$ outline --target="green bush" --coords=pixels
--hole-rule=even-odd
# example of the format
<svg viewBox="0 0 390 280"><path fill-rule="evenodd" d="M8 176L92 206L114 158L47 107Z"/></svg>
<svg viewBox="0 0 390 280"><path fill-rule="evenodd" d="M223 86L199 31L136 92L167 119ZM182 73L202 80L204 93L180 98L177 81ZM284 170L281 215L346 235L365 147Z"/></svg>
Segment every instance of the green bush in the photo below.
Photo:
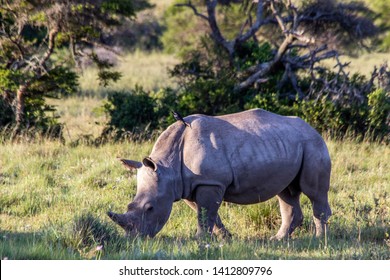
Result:
<svg viewBox="0 0 390 280"><path fill-rule="evenodd" d="M170 111L175 108L176 98L174 93L171 89L166 89L155 92L145 92L142 88L137 86L133 91L127 92L112 92L108 94L107 102L103 106L103 111L107 114L109 121L103 133L102 137L112 137L117 140L123 138L129 137L133 140L141 140L152 137L157 129L166 127L168 124L173 122Z"/></svg>
<svg viewBox="0 0 390 280"><path fill-rule="evenodd" d="M62 126L58 121L58 117L55 113L55 107L46 103L47 98L60 98L71 94L75 92L78 86L78 77L75 72L66 67L57 67L51 70L49 75L45 75L33 82L28 89L28 93L24 99L25 103L24 114L25 122L19 131L13 130L16 125L15 108L14 109L16 91L18 82L21 78L17 71L12 71L0 68L0 131L4 134L15 134L9 138L15 137L22 138L41 138L41 136L52 138L62 138ZM1 94L1 91L8 94Z"/></svg>
<svg viewBox="0 0 390 280"><path fill-rule="evenodd" d="M177 79L180 86L181 86L177 94L178 98L178 108L183 114L200 113L212 115L231 113L243 110L246 104L252 100L259 92L266 93L275 92L278 79L280 78L281 72L276 70L273 77L262 84L257 88L252 88L239 92L235 91L234 86L246 77L245 70L259 62L265 61L271 57L271 48L268 43L260 44L256 44L252 42L248 42L241 44L236 56L233 61L229 61L228 55L208 36L202 37L202 48L196 51L188 52L183 62L175 66L170 72L173 78ZM243 69L243 73L236 73L235 68ZM235 63L236 67L232 67L231 63Z"/></svg>
<svg viewBox="0 0 390 280"><path fill-rule="evenodd" d="M202 66L194 63L192 69L199 67L201 75L196 77L192 80L188 79L185 85L180 90L163 89L157 92L146 92L140 87L131 92L115 92L109 95L108 102L104 105L104 109L110 119L105 134L114 133L115 138L122 137L128 135L134 140L148 138L158 133L174 121L170 110L178 111L184 116L196 113L202 113L212 115L226 114L253 108L260 108L283 115L293 115L301 117L320 132L340 139L346 135L357 138L389 142L389 125L390 105L388 93L381 89L370 93L360 102L351 102L346 96L344 100L333 101L326 95L315 99L311 98L300 99L298 95L293 99L281 96L275 92L275 82L269 81L258 90L252 89L240 94L234 93L234 78L222 71L216 73L217 77L211 72L206 75L208 70ZM183 71L190 65L181 65Z"/></svg>
<svg viewBox="0 0 390 280"><path fill-rule="evenodd" d="M12 109L11 105L7 102L6 101L4 97L0 95L0 128L4 127L8 125L13 122L14 122L14 118Z"/></svg>
<svg viewBox="0 0 390 280"><path fill-rule="evenodd" d="M390 120L390 93L385 91L384 89L377 89L368 95L368 128L373 135L382 138L387 138L387 141L390 141L389 136L390 130L389 132Z"/></svg>

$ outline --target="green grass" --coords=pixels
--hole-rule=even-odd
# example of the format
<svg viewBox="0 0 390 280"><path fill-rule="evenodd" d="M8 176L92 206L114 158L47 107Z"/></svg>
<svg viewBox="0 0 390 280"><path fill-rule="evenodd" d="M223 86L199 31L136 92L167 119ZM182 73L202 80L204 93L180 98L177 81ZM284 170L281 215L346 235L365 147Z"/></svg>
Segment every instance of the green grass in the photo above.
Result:
<svg viewBox="0 0 390 280"><path fill-rule="evenodd" d="M346 141L340 142L328 141L333 163L332 184L330 194L330 203L334 214L330 220L330 231L327 238L314 239L310 203L306 197L302 197L302 206L305 217L304 224L291 239L278 242L269 241L269 237L276 232L281 221L276 198L260 204L245 206L224 203L219 212L227 227L234 235L232 239L209 241L210 247L194 238L196 227L195 213L182 202L175 203L170 219L163 229L154 239L144 238L126 239L123 235L123 231L111 222L105 214L109 209L122 213L136 192L135 174L125 170L117 160L117 156L139 160L150 152L153 143L131 143L109 144L98 147L82 145L74 147L56 142L45 142L38 144L1 144L0 150L0 257L12 259L231 259L390 259L390 253L390 182L390 150L388 146L372 143ZM97 250L101 244L105 245L102 250Z"/></svg>
<svg viewBox="0 0 390 280"><path fill-rule="evenodd" d="M119 62L113 69L122 73L121 79L117 82L105 88L99 85L97 78L97 69L91 67L85 70L80 79L80 87L83 94L87 94L95 96L105 96L107 92L115 90L117 91L133 89L136 85L141 86L146 90L154 90L168 86L173 86L174 82L170 79L168 70L178 63L178 60L172 55L166 54L159 52L146 53L139 51L118 57Z"/></svg>
<svg viewBox="0 0 390 280"><path fill-rule="evenodd" d="M59 118L59 122L64 125L63 135L67 143L70 143L82 139L95 138L100 136L107 122L107 118L102 109L105 99L101 99L93 97L81 96L72 96L72 97L61 99L47 99L48 104L53 105L57 108L55 113Z"/></svg>
<svg viewBox="0 0 390 280"><path fill-rule="evenodd" d="M51 99L50 103L58 105L58 113L61 122L65 123L65 144L53 141L45 141L38 143L0 144L0 258L19 259L270 259L390 259L390 150L388 146L374 143L346 141L327 141L333 161L332 183L329 196L333 213L327 238L317 239L313 237L312 209L309 200L303 196L301 201L305 219L303 226L297 230L291 239L278 242L269 241L269 237L276 233L281 221L276 198L257 205L243 206L224 203L220 210L220 214L226 226L234 235L231 240L199 241L194 238L196 227L196 215L182 202L175 203L170 219L163 229L154 239L142 238L127 239L123 237L123 231L111 222L105 213L109 210L123 212L136 193L135 173L127 172L115 158L119 156L139 160L150 152L153 143L120 143L101 146L76 145L78 139L99 136L106 120L98 109L104 101L95 96L103 96L109 90L129 90L137 84L148 90L175 84L168 78L167 69L175 64L176 60L173 56L156 53L148 54L137 52L122 57L116 69L123 71L123 78L115 85L107 89L99 87L94 69L87 69L80 81L81 91L96 97L72 97L61 101ZM352 62L351 66L361 72L372 69L365 58ZM157 4L157 13L162 14L164 8L163 1L152 0ZM375 62L382 62L383 56L371 55ZM99 245L105 245L101 251Z"/></svg>

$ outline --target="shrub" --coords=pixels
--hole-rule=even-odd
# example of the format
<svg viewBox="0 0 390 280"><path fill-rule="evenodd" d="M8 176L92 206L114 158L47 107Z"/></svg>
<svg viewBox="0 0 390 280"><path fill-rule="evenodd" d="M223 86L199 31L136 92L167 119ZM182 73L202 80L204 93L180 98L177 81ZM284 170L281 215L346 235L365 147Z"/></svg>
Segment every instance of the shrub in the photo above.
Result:
<svg viewBox="0 0 390 280"><path fill-rule="evenodd" d="M368 94L368 128L371 133L378 138L384 138L388 143L389 139L390 113L390 93L385 91L384 89L378 89Z"/></svg>
<svg viewBox="0 0 390 280"><path fill-rule="evenodd" d="M156 129L165 127L174 120L169 112L175 108L176 98L174 92L169 88L155 92L145 92L142 88L137 86L134 90L127 92L112 92L108 94L108 100L103 106L103 111L107 114L109 121L103 133L102 138L108 138L112 137L115 140L126 138L133 140L143 140L152 137Z"/></svg>
<svg viewBox="0 0 390 280"><path fill-rule="evenodd" d="M0 128L8 125L14 121L13 113L11 105L10 105L8 101L7 103L4 97L0 95Z"/></svg>

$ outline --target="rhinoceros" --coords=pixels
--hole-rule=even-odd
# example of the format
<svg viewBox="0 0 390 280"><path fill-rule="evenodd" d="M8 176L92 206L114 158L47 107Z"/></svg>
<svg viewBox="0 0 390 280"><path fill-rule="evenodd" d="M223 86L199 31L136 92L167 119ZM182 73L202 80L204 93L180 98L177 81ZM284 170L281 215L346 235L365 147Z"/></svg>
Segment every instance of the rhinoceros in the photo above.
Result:
<svg viewBox="0 0 390 280"><path fill-rule="evenodd" d="M123 214L108 212L108 216L130 235L141 235L153 237L161 230L169 218L174 202L183 200L198 213L197 235L214 234L230 235L218 215L218 211L223 201L247 205L266 201L275 196L278 198L282 220L280 229L271 239L280 240L293 233L294 229L302 224L303 216L300 204L300 194L304 193L311 201L316 232L316 236L321 236L326 228L327 221L332 213L328 201L328 194L330 182L331 162L327 147L319 133L303 120L297 117L282 116L260 109L254 109L238 113L219 116L191 115L184 118L189 127L178 121L169 126L158 138L150 155L140 162L126 159L120 159L126 168L137 170L137 191L134 199L127 207L127 211Z"/></svg>

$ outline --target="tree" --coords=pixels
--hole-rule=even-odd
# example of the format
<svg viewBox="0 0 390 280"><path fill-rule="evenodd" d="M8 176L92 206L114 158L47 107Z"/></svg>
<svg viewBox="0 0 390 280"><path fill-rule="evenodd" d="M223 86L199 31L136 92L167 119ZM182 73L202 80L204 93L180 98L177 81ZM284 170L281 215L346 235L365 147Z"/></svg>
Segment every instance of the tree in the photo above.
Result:
<svg viewBox="0 0 390 280"><path fill-rule="evenodd" d="M217 114L230 113L250 108L259 107L281 114L300 116L319 130L339 137L346 133L379 139L388 134L389 110L387 106L379 106L383 100L388 100L388 93L390 73L386 65L373 69L371 76L365 77L359 74L350 74L347 69L348 63L342 63L339 56L354 49L370 48L376 35L383 31L372 22L376 15L362 3L356 2L340 3L336 1L316 0L301 1L297 0L177 0L174 16L165 20L176 20L181 10L191 13L207 27L207 34L198 34L197 46L181 55L183 62L177 65L170 73L179 80L179 86L175 107L184 114L193 113ZM181 42L186 43L186 38L180 37ZM181 29L187 25L177 25ZM193 40L194 33L189 34ZM336 66L331 68L332 61Z"/></svg>
<svg viewBox="0 0 390 280"><path fill-rule="evenodd" d="M217 45L221 47L228 55L230 63L240 78L240 82L235 85L235 91L239 92L268 80L271 73L278 69L283 69L284 73L277 87L282 88L287 82L291 85L296 93L303 97L303 93L299 83L299 72L303 70L310 75L313 85L309 90L318 92L331 90L332 83L323 79L326 68L320 65L322 61L333 58L337 61L337 69L335 79L346 79L347 73L343 70L346 65L339 62L340 47L348 45L365 46L365 41L376 35L379 31L368 16L371 12L363 3L355 2L345 4L334 1L322 0L305 1L304 5L300 1L284 0L247 0L239 1L227 0L223 1L211 0L206 0L204 12L200 11L201 6L193 4L193 1L184 1L175 6L190 8L198 18L208 24L211 37ZM240 3L245 11L246 16L241 24L241 28L233 39L227 39L221 31L217 9L220 5L229 5L233 3ZM236 62L235 58L239 55L240 50L249 42L262 43L261 41L273 42L273 55L266 61L261 61L243 69L241 64ZM359 93L354 90L350 92L358 97ZM318 83L322 83L322 90L318 90Z"/></svg>
<svg viewBox="0 0 390 280"><path fill-rule="evenodd" d="M1 0L0 12L0 91L2 102L12 108L17 130L28 127L33 119L34 112L26 112L26 102L30 100L29 107L33 103L39 103L38 106L47 108L43 98L47 96L60 96L75 91L77 87L77 75L73 70L77 64L78 58L87 55L96 63L99 69L99 79L103 85L107 85L110 81L117 81L121 74L110 70L111 65L108 61L100 59L94 52L86 52L85 49L94 46L107 47L103 34L121 23L123 18L133 18L136 12L150 6L146 0L99 0L95 1L89 0ZM61 55L60 49L69 49L70 57L66 55Z"/></svg>

